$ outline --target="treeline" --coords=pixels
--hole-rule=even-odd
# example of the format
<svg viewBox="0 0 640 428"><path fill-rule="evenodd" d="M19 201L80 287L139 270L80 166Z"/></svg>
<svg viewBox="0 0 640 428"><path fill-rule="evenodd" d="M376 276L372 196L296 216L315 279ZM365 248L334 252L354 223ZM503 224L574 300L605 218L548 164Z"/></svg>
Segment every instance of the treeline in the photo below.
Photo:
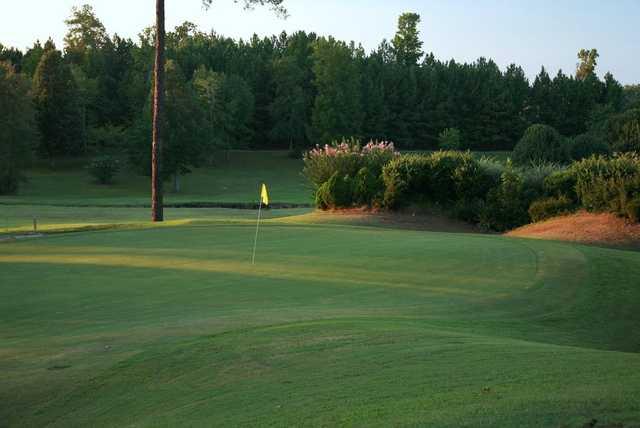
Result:
<svg viewBox="0 0 640 428"><path fill-rule="evenodd" d="M163 169L165 175L187 172L217 150L228 148L268 149L281 147L297 151L345 137L394 141L400 149L432 149L438 147L439 136L445 129L456 129L459 148L478 150L511 150L529 125L536 123L551 125L566 137L604 128L611 116L640 105L638 86L624 88L609 72L602 81L596 76L597 51L580 51L580 66L574 76L560 72L553 78L543 69L531 84L521 67L513 65L502 71L492 60L481 58L471 64L437 60L432 53L425 56L417 28L420 17L413 13L400 16L397 35L390 42L384 41L370 54L360 46L302 31L263 39L255 35L249 40L236 40L213 33L204 33L188 21L167 35L167 84L166 139ZM89 5L73 9L62 51L50 40L43 45L38 42L25 52L0 46L0 61L8 62L21 79L30 82L38 133L37 152L41 157L100 155L115 152L128 154L128 158L144 173L148 168L150 132L149 128L154 42L154 28L144 29L137 42L109 34Z"/></svg>

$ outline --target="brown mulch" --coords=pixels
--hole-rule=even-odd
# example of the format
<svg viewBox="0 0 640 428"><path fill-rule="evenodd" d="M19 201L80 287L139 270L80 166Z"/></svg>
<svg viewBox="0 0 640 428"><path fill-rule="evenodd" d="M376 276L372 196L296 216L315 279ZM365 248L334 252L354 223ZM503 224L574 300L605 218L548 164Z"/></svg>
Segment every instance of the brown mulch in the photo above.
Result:
<svg viewBox="0 0 640 428"><path fill-rule="evenodd" d="M618 247L640 249L640 224L631 222L627 220L608 213L590 213L582 211L575 214L557 217L541 222L527 225L506 233L507 236L531 238L568 241L612 247Z"/></svg>

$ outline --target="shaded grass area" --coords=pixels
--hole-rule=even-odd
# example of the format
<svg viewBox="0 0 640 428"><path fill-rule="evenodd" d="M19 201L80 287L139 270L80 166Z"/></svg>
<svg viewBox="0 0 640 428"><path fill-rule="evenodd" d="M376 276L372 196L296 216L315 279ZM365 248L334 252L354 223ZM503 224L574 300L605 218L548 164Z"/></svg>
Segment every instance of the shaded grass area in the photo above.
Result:
<svg viewBox="0 0 640 428"><path fill-rule="evenodd" d="M312 203L312 193L301 174L302 161L288 158L286 151L232 151L220 154L215 166L200 168L181 178L181 193L173 193L173 182L165 182L165 203L204 202L215 202L252 203L258 201L259 186L263 181L269 185L273 202L304 203ZM108 186L99 185L93 182L81 161L60 162L53 168L45 164L27 173L28 180L21 188L18 196L0 196L0 203L15 203L79 205L141 205L150 203L150 189L149 178L130 170L119 172L115 184Z"/></svg>
<svg viewBox="0 0 640 428"><path fill-rule="evenodd" d="M255 426L311 425L540 426L581 426L587 422L637 424L640 420L640 329L639 299L640 253L486 235L437 233L320 223L316 217L275 216L265 224L260 236L257 265L249 263L254 229L240 213L220 214L208 223L146 229L59 235L36 240L0 244L0 373L0 419L12 426L126 425Z"/></svg>

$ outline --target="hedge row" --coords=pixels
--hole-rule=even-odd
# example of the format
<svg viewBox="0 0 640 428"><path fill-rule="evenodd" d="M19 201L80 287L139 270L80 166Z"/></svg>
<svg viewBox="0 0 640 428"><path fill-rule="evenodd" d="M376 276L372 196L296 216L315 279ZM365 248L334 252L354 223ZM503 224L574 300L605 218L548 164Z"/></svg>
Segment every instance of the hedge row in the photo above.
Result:
<svg viewBox="0 0 640 428"><path fill-rule="evenodd" d="M596 155L565 167L554 164L542 164L526 167L516 167L510 161L503 165L487 159L476 160L469 152L441 151L429 154L397 154L391 145L379 143L364 150L357 145L342 144L331 147L325 147L305 156L305 172L315 186L317 206L322 209L347 208L355 206L374 206L396 211L410 205L435 204L450 211L454 216L492 230L506 230L534 221L539 221L556 215L573 211L581 207L595 211L611 211L637 221L640 216L640 158L630 154L608 157Z"/></svg>

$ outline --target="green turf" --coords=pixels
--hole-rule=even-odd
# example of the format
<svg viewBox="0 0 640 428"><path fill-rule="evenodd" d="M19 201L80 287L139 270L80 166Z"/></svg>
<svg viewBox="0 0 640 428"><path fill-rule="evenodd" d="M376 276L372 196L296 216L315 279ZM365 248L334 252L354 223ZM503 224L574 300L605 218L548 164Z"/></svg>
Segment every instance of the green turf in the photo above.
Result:
<svg viewBox="0 0 640 428"><path fill-rule="evenodd" d="M497 236L435 233L321 223L317 218L274 212L262 229L256 266L251 266L250 255L254 231L249 212L212 211L194 223L145 229L76 233L0 244L0 425L19 426L500 426L581 426L587 422L636 424L640 423L640 311L640 253Z"/></svg>
<svg viewBox="0 0 640 428"><path fill-rule="evenodd" d="M182 178L180 193L173 193L173 182L165 183L167 203L197 202L242 203L257 202L260 182L267 183L274 196L273 201L278 202L307 204L312 202L312 192L301 175L302 161L288 158L285 151L232 151L227 154L221 154L215 166L198 169ZM108 186L99 185L94 183L80 161L58 163L55 168L41 166L27 173L28 181L22 186L17 196L0 196L0 203L10 203L88 205L132 205L149 204L149 179L132 171L122 171L116 178L115 184Z"/></svg>

